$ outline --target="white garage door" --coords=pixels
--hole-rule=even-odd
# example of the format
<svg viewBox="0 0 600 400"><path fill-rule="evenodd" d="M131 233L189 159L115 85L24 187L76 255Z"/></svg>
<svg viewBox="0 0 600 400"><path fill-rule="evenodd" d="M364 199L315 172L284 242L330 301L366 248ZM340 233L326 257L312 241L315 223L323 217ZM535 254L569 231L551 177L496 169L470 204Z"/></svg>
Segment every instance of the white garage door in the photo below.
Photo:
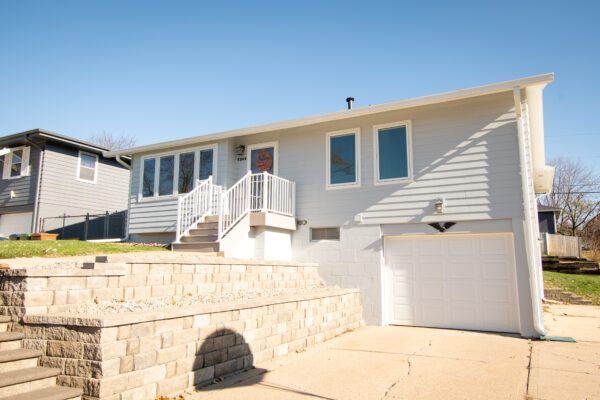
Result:
<svg viewBox="0 0 600 400"><path fill-rule="evenodd" d="M519 332L518 301L516 287L514 245L512 233L500 234L454 235L428 235L385 238L386 289L388 322L392 324L506 332Z"/></svg>
<svg viewBox="0 0 600 400"><path fill-rule="evenodd" d="M0 215L0 237L7 237L12 234L31 233L32 213L16 213L12 214L4 214Z"/></svg>

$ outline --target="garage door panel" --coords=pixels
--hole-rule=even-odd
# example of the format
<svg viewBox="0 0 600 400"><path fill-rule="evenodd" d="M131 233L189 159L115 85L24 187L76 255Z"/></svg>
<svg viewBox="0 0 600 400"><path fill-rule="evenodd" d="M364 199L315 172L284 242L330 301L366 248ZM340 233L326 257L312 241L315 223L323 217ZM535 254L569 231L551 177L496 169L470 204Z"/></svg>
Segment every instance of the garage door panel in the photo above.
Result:
<svg viewBox="0 0 600 400"><path fill-rule="evenodd" d="M409 236L385 238L385 257L390 285L387 289L391 323L422 326L513 332L519 331L513 238L511 233L498 234Z"/></svg>

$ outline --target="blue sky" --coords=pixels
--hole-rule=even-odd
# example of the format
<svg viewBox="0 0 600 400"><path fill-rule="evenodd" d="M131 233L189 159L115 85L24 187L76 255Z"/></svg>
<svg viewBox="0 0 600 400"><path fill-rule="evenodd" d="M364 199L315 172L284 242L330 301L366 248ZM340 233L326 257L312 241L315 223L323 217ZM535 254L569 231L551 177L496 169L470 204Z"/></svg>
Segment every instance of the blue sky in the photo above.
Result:
<svg viewBox="0 0 600 400"><path fill-rule="evenodd" d="M300 2L100 1L0 1L0 136L38 127L85 139L102 132L135 136L139 145L344 109L346 96L356 97L355 107L415 97L554 71L556 80L545 89L546 154L550 157L562 155L578 158L593 166L600 163L600 134L594 118L600 110L598 73L600 56L600 2L549 2L446 2L304 1Z"/></svg>

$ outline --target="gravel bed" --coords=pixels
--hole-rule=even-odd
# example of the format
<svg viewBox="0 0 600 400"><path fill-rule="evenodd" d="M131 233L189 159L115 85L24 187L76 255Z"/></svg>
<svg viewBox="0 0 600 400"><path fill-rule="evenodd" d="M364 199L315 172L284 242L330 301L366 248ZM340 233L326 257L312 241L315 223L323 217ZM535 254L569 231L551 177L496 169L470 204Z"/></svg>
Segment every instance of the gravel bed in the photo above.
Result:
<svg viewBox="0 0 600 400"><path fill-rule="evenodd" d="M151 298L136 300L123 300L115 299L111 301L99 301L92 303L79 305L68 310L68 313L93 315L112 314L146 311L189 306L201 304L213 304L233 302L243 300L249 300L263 298L312 293L327 290L331 288L321 285L309 286L311 287L302 288L251 290L224 293L219 295L214 294L204 295L196 295L188 294L177 296Z"/></svg>

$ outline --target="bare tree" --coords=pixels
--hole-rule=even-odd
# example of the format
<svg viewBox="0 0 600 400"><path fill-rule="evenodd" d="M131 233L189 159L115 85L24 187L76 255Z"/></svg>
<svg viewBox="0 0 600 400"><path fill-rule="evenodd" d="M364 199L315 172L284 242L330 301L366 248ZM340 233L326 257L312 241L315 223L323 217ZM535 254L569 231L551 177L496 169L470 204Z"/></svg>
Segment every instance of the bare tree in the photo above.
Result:
<svg viewBox="0 0 600 400"><path fill-rule="evenodd" d="M541 200L541 203L548 206L560 208L562 211L558 221L559 232L576 236L587 223L600 212L600 197L597 193L600 189L600 177L590 168L578 161L562 157L551 160L550 164L556 166L556 170L551 194Z"/></svg>
<svg viewBox="0 0 600 400"><path fill-rule="evenodd" d="M99 134L95 134L90 137L89 141L111 149L120 149L127 148L135 146L137 139L135 136L118 136L114 135L110 132L103 131L103 132Z"/></svg>

